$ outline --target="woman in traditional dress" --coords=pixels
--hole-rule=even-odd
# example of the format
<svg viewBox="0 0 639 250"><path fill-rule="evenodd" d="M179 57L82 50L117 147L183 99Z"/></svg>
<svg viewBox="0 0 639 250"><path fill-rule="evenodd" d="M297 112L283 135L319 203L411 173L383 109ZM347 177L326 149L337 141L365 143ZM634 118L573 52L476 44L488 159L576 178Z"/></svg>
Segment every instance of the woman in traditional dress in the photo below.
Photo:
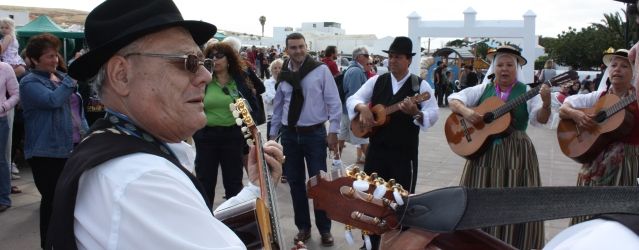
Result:
<svg viewBox="0 0 639 250"><path fill-rule="evenodd" d="M492 140L490 147L481 155L466 162L460 185L475 188L513 187L530 187L541 186L537 154L531 140L525 132L529 122L533 124L543 124L547 122L551 112L550 88L545 85L540 89L541 94L514 108L511 112L512 117L511 126L515 129L508 137ZM490 97L496 96L506 102L525 94L529 87L523 83L521 66L527 63L519 51L509 46L504 46L497 49L490 57L492 64L486 75L494 74L494 79L452 94L449 98L450 107L452 111L463 116L465 120L478 124L482 123L483 116L470 108L479 105ZM519 249L541 249L544 244L544 226L543 221L484 228L487 232Z"/></svg>

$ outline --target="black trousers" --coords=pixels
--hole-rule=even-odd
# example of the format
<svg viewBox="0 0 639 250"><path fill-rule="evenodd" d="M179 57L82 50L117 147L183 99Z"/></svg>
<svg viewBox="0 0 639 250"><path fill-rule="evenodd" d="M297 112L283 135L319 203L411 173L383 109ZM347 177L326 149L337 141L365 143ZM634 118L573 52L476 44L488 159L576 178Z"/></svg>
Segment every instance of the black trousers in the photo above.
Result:
<svg viewBox="0 0 639 250"><path fill-rule="evenodd" d="M218 168L221 167L222 173L222 179L226 197L230 198L238 194L243 187L243 165L242 161L243 151L245 141L241 132L240 127L234 125L228 127L208 126L196 132L193 137L196 147L195 171L198 179L202 184L205 189L206 194L211 203L214 203L216 185L218 176Z"/></svg>
<svg viewBox="0 0 639 250"><path fill-rule="evenodd" d="M41 247L45 248L46 236L51 216L55 190L57 182L67 160L66 158L33 157L27 160L28 164L31 166L35 185L42 197L40 207L40 227Z"/></svg>
<svg viewBox="0 0 639 250"><path fill-rule="evenodd" d="M367 153L364 167L364 171L369 175L374 172L380 174L378 175L386 180L393 178L404 187L403 188L411 193L414 193L416 183L418 167L417 163L418 157L418 151L416 146L414 149L401 149L393 147L387 147L371 143ZM370 235L373 250L379 249L381 237L378 235Z"/></svg>

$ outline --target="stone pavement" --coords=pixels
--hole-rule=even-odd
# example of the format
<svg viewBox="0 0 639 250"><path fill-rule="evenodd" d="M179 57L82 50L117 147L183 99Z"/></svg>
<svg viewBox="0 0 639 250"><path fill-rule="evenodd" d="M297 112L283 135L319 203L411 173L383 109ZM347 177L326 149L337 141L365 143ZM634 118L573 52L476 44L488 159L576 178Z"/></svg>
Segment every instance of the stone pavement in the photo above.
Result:
<svg viewBox="0 0 639 250"><path fill-rule="evenodd" d="M20 174L23 178L12 182L23 190L22 194L12 194L13 207L0 214L0 250L6 250L39 249L39 204L40 196L33 182L32 176L29 168L22 168ZM416 192L419 193L443 187L458 185L465 160L452 152L447 145L443 132L443 124L451 111L446 108L441 108L439 119L435 126L424 133L420 133L420 140L419 171ZM576 182L576 175L580 166L562 154L557 143L554 130L529 126L528 133L535 145L538 155L543 186L573 186ZM297 231L294 224L292 208L288 185L280 184L277 189L280 221L285 241L291 242ZM362 243L359 239L358 229L353 231L356 241L355 245L348 245L344 239L344 228L341 223L333 222L332 232L335 239L335 245L324 249L358 249ZM568 225L568 219L546 221L546 240L550 239ZM318 230L313 227L311 239L307 243L308 249L322 249ZM347 163L355 163L355 146L348 145L344 150L343 159ZM220 179L216 197L223 197L223 192ZM327 163L330 167L331 161L327 159ZM218 199L216 205L223 201Z"/></svg>

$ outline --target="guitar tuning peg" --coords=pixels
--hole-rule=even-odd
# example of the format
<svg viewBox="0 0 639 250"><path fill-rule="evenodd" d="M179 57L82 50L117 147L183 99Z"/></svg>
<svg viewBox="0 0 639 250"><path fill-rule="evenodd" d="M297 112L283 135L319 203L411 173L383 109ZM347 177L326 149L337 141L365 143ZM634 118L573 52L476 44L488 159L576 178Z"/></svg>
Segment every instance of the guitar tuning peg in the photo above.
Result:
<svg viewBox="0 0 639 250"><path fill-rule="evenodd" d="M378 178L378 174L376 172L372 172L370 176L369 175L367 179L371 184L375 184L376 179Z"/></svg>
<svg viewBox="0 0 639 250"><path fill-rule="evenodd" d="M375 180L375 184L376 188L374 192L373 193L373 197L377 199L381 199L386 193L388 189L387 188L384 181L381 177L379 177Z"/></svg>
<svg viewBox="0 0 639 250"><path fill-rule="evenodd" d="M230 110L232 111L232 115L236 118L238 118L240 116L240 112L237 110Z"/></svg>
<svg viewBox="0 0 639 250"><path fill-rule="evenodd" d="M350 225L345 225L345 238L346 242L350 245L353 245L354 243L354 241L352 231L352 226Z"/></svg>
<svg viewBox="0 0 639 250"><path fill-rule="evenodd" d="M243 120L240 118L236 118L235 121L237 126L241 126L243 124Z"/></svg>
<svg viewBox="0 0 639 250"><path fill-rule="evenodd" d="M254 143L253 139L248 139L246 140L247 144L248 145L253 145Z"/></svg>
<svg viewBox="0 0 639 250"><path fill-rule="evenodd" d="M353 188L357 190L363 192L365 192L369 189L370 183L366 181L365 182L366 176L367 175L363 172L358 172L360 173L356 174L356 179L353 183Z"/></svg>
<svg viewBox="0 0 639 250"><path fill-rule="evenodd" d="M395 187L396 181L395 179L389 179L388 183L387 181L386 184L387 189L393 189L394 185Z"/></svg>
<svg viewBox="0 0 639 250"><path fill-rule="evenodd" d="M251 138L251 134L248 133L244 133L244 138L246 139Z"/></svg>
<svg viewBox="0 0 639 250"><path fill-rule="evenodd" d="M395 200L398 205L404 205L404 204L403 198L400 192L401 185L399 184L397 184L393 186L393 195Z"/></svg>
<svg viewBox="0 0 639 250"><path fill-rule="evenodd" d="M367 250L371 250L372 249L372 245L370 237L368 232L366 231L362 231L362 233L364 236L365 245Z"/></svg>
<svg viewBox="0 0 639 250"><path fill-rule="evenodd" d="M248 128L246 126L242 126L241 129L241 131L245 133L248 132Z"/></svg>
<svg viewBox="0 0 639 250"><path fill-rule="evenodd" d="M237 110L237 107L235 103L230 103L229 105L229 109L232 111Z"/></svg>
<svg viewBox="0 0 639 250"><path fill-rule="evenodd" d="M356 178L356 176L360 171L359 167L355 165L349 168L347 168L346 172L347 176L354 178Z"/></svg>

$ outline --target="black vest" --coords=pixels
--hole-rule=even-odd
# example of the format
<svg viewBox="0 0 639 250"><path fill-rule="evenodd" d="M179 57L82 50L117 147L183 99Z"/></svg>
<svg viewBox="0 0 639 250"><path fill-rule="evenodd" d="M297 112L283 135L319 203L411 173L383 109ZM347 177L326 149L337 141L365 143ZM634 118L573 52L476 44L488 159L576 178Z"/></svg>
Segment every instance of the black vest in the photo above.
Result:
<svg viewBox="0 0 639 250"><path fill-rule="evenodd" d="M171 154L163 150L156 144L142 140L137 137L119 133L109 132L93 133L79 144L68 160L57 182L50 224L47 236L45 249L77 249L76 241L74 233L74 212L80 176L86 171L109 160L122 156L137 153L146 153L165 158L186 174L203 197L210 210L212 206L207 198L201 185L193 175L181 165L178 159ZM111 123L103 119L98 119L90 130L104 130L111 127Z"/></svg>
<svg viewBox="0 0 639 250"><path fill-rule="evenodd" d="M370 144L373 145L383 146L385 148L394 148L402 150L417 150L419 142L419 127L413 123L413 117L400 111L397 111L390 116L390 122L386 125L380 128L370 139ZM417 91L413 91L411 80L412 76L408 78L404 84L395 95L393 95L392 86L391 73L387 73L378 77L374 87L371 102L373 106L379 104L386 106L392 105L401 101L405 98L419 93L419 88ZM421 83L421 78L418 82Z"/></svg>

